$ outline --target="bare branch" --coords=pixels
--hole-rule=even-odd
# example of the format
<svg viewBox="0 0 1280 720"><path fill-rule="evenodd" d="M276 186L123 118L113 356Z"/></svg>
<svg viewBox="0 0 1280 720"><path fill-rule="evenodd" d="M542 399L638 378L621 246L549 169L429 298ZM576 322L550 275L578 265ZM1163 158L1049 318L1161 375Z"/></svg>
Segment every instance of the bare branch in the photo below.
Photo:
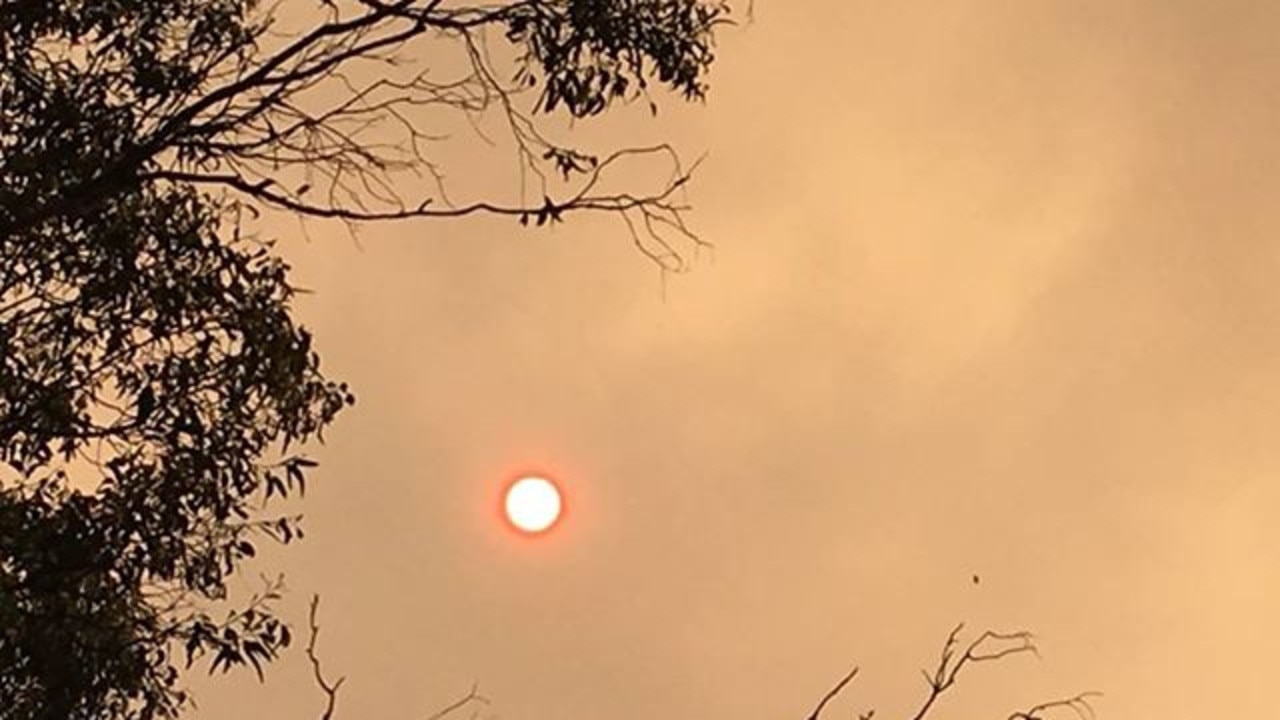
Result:
<svg viewBox="0 0 1280 720"><path fill-rule="evenodd" d="M429 716L426 720L443 720L448 716L472 704L482 704L486 705L489 703L488 699L479 694L477 685L473 684L468 693L441 709Z"/></svg>
<svg viewBox="0 0 1280 720"><path fill-rule="evenodd" d="M855 666L823 696L817 705L806 720L818 720L824 708L834 697L840 693L843 689L859 672L859 668Z"/></svg>
<svg viewBox="0 0 1280 720"><path fill-rule="evenodd" d="M941 696L954 685L959 674L964 668L973 663L996 661L1015 655L1028 654L1039 655L1030 632L1021 631L1010 633L986 631L962 647L958 637L964 628L963 623L956 626L949 634L944 644L938 665L932 673L922 671L929 686L929 692L918 711L912 716L912 720L923 720ZM1065 701L1059 701L1038 706L1024 714L1011 716L1010 720L1039 720L1033 713L1059 707L1069 707L1077 711L1089 708L1086 698L1093 694L1088 693Z"/></svg>
<svg viewBox="0 0 1280 720"><path fill-rule="evenodd" d="M316 651L316 647L320 630L318 619L319 595L313 595L309 608L309 640L306 649L306 654L312 666L314 681L326 696L326 704L320 720L333 720L339 690L345 680L345 676L331 682L324 675L321 662ZM424 720L443 720L469 706L479 704L488 706L489 700L479 693L478 685L473 683L468 692L429 716Z"/></svg>
<svg viewBox="0 0 1280 720"><path fill-rule="evenodd" d="M922 671L930 689L929 694L911 720L923 720L934 707L939 697L954 685L961 671L971 663L996 661L1015 655L1037 652L1031 634L1026 632L1003 633L992 631L984 632L966 644L962 644L959 638L964 626L960 623L949 633L942 649L938 665L932 672ZM1094 712L1089 700L1102 694L1095 692L1086 692L1068 698L1040 703L1028 709L1010 714L1007 720L1045 720L1054 711L1071 711L1078 720L1094 720ZM856 666L823 696L806 720L818 720L826 706L857 674L860 669ZM873 707L858 715L858 720L873 720L876 711Z"/></svg>
<svg viewBox="0 0 1280 720"><path fill-rule="evenodd" d="M341 677L331 683L326 679L322 670L321 662L315 650L320 629L317 618L319 599L319 595L313 595L309 610L309 623L310 635L306 651L307 656L312 666L314 679L326 696L326 704L321 720L332 720L333 714L336 704L338 692L346 677Z"/></svg>
<svg viewBox="0 0 1280 720"><path fill-rule="evenodd" d="M1102 693L1094 692L1085 692L1069 698L1041 703L1027 710L1013 713L1009 716L1008 720L1042 720L1046 717L1045 713L1054 710L1069 710L1080 720L1094 720L1095 714L1092 706L1089 701L1092 698L1102 697Z"/></svg>

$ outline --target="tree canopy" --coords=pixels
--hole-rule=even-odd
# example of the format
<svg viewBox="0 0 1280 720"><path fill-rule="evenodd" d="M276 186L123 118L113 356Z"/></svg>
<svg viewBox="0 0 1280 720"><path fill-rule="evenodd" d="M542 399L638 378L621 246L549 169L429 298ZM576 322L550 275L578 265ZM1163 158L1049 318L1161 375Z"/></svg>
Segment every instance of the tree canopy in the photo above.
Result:
<svg viewBox="0 0 1280 720"><path fill-rule="evenodd" d="M472 4L434 0L316 0L313 19L281 36L270 9L252 0L5 0L0 3L0 707L5 718L119 719L175 717L187 701L179 671L199 662L216 671L243 665L260 670L291 642L288 628L271 610L275 584L247 603L220 609L230 579L264 539L287 543L301 534L297 517L278 515L273 499L301 491L314 462L301 453L354 399L347 386L324 373L311 334L295 318L289 268L269 239L246 230L246 221L267 208L351 223L489 213L540 225L586 210L618 214L644 252L668 268L679 259L667 238L690 238L677 194L689 175L669 147L612 148L598 155L550 141L540 125L549 114L586 118L639 98L654 103L660 91L693 101L705 97L716 29L729 18L725 4L692 0L528 0ZM487 198L451 203L441 184L432 196L403 198L393 178L404 171L439 180L423 108L500 117L533 187L512 203ZM603 173L638 154L671 161L671 178L651 192L601 192ZM464 57L461 72L443 79L416 65L446 45Z"/></svg>

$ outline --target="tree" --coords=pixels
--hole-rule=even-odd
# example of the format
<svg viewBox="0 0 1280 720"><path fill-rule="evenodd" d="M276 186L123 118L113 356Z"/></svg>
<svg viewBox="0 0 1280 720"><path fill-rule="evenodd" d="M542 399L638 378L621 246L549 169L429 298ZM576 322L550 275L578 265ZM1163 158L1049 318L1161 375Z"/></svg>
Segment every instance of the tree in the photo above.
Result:
<svg viewBox="0 0 1280 720"><path fill-rule="evenodd" d="M314 20L280 40L271 11L252 0L1 0L0 21L0 704L5 718L108 719L174 717L185 705L179 670L203 660L213 671L248 665L260 672L292 638L271 607L278 585L224 613L214 613L231 579L263 539L287 543L300 535L298 517L274 515L275 499L302 491L313 462L297 450L322 434L353 395L323 372L309 332L294 319L289 269L269 241L246 231L246 221L266 209L350 223L493 213L541 226L576 212L601 211L619 215L647 255L669 269L680 263L670 239L696 240L683 223L678 193L690 175L667 145L591 154L549 139L551 117L587 118L664 90L693 101L704 98L715 30L729 19L726 5L692 0L524 0L469 4L427 0L317 0ZM441 184L433 195L405 199L396 190L405 172L441 180L430 153L432 128L424 112L445 110L469 119L499 117L528 183L518 199L450 203ZM672 162L671 178L651 192L603 191L608 170L641 155ZM462 58L461 72L443 80L414 62L451 48Z"/></svg>

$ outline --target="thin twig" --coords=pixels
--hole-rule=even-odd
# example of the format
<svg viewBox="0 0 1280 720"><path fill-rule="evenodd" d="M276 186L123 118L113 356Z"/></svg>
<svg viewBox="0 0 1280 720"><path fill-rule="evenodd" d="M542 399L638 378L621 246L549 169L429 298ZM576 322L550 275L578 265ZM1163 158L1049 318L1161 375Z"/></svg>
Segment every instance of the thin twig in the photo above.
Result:
<svg viewBox="0 0 1280 720"><path fill-rule="evenodd" d="M317 618L319 599L319 595L313 595L310 605L309 616L310 638L305 652L312 666L314 679L326 696L326 706L322 716L322 720L331 720L336 704L338 692L346 677L341 677L332 683L327 681L322 670L321 662L315 650L320 629Z"/></svg>
<svg viewBox="0 0 1280 720"><path fill-rule="evenodd" d="M848 683L856 676L859 671L859 667L855 666L823 696L806 720L818 720L821 713L825 707L835 696L839 694Z"/></svg>

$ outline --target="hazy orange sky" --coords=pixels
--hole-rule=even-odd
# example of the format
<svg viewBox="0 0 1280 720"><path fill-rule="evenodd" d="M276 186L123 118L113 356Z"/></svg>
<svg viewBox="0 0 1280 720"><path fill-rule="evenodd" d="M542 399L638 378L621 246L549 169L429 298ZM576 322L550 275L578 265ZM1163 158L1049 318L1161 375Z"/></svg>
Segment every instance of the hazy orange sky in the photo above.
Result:
<svg viewBox="0 0 1280 720"><path fill-rule="evenodd" d="M331 372L354 385L360 400L333 428L305 504L308 539L262 568L286 570L292 592L285 611L301 626L310 593L323 595L321 652L332 675L346 675L338 718L424 718L477 682L500 720L802 719L825 689L855 662L864 672L829 710L834 720L875 705L881 718L901 717L926 691L920 675L953 623L1036 631L1044 657L973 669L932 717L1004 717L1039 700L1095 688L1100 718L1268 717L1280 621L1280 445L1273 439L1280 406L1280 220L1275 173L1280 164L1280 4L1255 2L877 2L757 1L754 25L724 33L706 107L666 105L656 121L622 117L583 138L626 144L667 136L691 156L710 151L692 187L695 228L718 249L666 287L614 218L576 218L547 232L492 219L369 227L357 247L340 227L279 225L299 283L316 291L299 305ZM200 717L316 718L322 700L298 646L267 675L200 685ZM521 467L548 470L569 490L572 514L539 543L518 543L492 516L497 488ZM486 179L506 192L511 176Z"/></svg>

